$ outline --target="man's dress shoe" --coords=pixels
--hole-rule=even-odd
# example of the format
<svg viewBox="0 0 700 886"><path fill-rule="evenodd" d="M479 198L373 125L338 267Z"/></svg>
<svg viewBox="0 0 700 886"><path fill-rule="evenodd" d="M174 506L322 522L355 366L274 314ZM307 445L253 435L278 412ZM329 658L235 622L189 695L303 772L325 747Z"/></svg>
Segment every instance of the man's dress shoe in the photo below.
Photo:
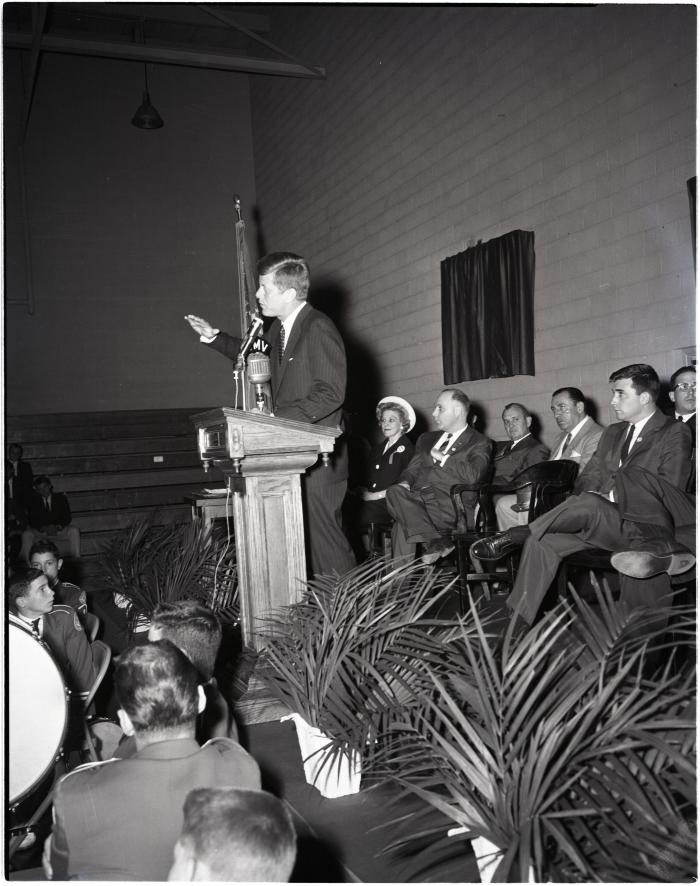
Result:
<svg viewBox="0 0 700 886"><path fill-rule="evenodd" d="M612 554L611 563L618 572L634 578L643 579L665 572L672 576L688 571L695 563L695 556L687 550L657 553L650 551L640 551L632 550Z"/></svg>
<svg viewBox="0 0 700 886"><path fill-rule="evenodd" d="M495 561L519 549L523 543L513 539L509 530L502 533L479 540L473 543L470 548L470 554L474 557L481 561Z"/></svg>

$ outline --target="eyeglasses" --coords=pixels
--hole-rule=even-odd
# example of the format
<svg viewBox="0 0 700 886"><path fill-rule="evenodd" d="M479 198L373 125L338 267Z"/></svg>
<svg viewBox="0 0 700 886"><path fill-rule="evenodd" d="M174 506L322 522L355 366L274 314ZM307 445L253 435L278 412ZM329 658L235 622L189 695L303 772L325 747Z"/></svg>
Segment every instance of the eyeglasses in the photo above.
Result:
<svg viewBox="0 0 700 886"><path fill-rule="evenodd" d="M696 383L680 383L675 385L674 390L679 390L685 392L691 391L694 393L696 390Z"/></svg>

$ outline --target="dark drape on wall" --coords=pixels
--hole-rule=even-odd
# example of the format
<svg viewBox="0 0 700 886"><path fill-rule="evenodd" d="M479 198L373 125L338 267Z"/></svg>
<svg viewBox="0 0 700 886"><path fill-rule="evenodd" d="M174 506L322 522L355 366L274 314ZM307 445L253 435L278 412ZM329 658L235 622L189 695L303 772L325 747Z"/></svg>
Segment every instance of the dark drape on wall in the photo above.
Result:
<svg viewBox="0 0 700 886"><path fill-rule="evenodd" d="M441 261L442 326L444 381L448 385L471 380L534 374L534 277L535 267L534 232L517 230L466 250Z"/></svg>

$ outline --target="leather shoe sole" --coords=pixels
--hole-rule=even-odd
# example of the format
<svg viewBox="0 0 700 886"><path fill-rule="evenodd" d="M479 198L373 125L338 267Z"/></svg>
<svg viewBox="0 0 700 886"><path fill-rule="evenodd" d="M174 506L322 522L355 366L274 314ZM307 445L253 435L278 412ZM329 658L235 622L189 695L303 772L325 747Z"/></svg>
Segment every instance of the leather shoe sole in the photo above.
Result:
<svg viewBox="0 0 700 886"><path fill-rule="evenodd" d="M676 575L687 571L692 568L695 563L695 557L689 552L677 552L659 555L646 551L626 551L613 554L611 558L611 563L618 572L634 578L645 579L664 572L670 575Z"/></svg>
<svg viewBox="0 0 700 886"><path fill-rule="evenodd" d="M473 543L470 548L470 556L481 561L495 561L519 549L521 545L515 542L506 534L483 539Z"/></svg>

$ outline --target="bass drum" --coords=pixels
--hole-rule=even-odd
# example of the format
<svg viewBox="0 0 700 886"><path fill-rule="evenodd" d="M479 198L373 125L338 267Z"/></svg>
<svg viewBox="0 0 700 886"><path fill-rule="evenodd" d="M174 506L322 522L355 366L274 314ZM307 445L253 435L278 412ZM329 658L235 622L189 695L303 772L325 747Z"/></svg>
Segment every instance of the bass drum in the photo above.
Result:
<svg viewBox="0 0 700 886"><path fill-rule="evenodd" d="M15 805L33 789L45 777L60 755L68 723L68 694L59 669L45 645L22 628L10 622L8 641L9 711L8 723L9 739L9 768L8 790L10 806Z"/></svg>

